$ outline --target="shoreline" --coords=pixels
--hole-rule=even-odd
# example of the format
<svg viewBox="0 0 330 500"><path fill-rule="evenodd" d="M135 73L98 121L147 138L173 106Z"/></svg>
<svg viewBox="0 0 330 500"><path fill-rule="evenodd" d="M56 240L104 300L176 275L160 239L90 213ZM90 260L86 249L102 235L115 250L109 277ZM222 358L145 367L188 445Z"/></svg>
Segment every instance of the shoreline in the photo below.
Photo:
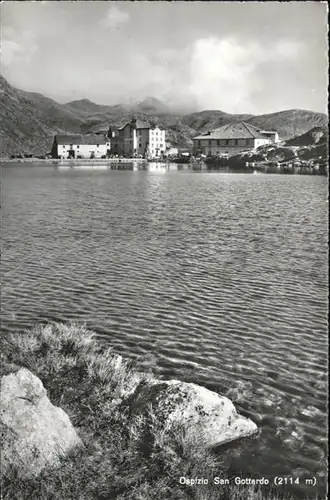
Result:
<svg viewBox="0 0 330 500"><path fill-rule="evenodd" d="M150 164L157 164L162 166L177 165L180 169L191 168L195 170L205 171L217 173L244 174L262 174L289 175L328 176L328 167L324 169L315 168L311 166L293 167L285 165L281 165L276 167L260 165L256 163L255 167L243 167L212 165L208 165L203 162L178 163L174 161L157 159L153 160L138 158L115 158L103 159L99 158L95 159L67 159L63 160L55 159L25 158L14 159L10 158L0 158L0 164L35 164L61 167L62 166L75 168L73 167L100 165L106 166L135 164L141 167L146 167Z"/></svg>
<svg viewBox="0 0 330 500"><path fill-rule="evenodd" d="M49 158L45 159L35 158L0 158L0 163L37 163L58 164L62 165L63 164L73 165L83 163L87 163L91 164L96 163L100 164L115 163L130 163L135 162L142 163L146 163L150 160L139 158L115 158L103 159L99 158L91 159L61 159Z"/></svg>

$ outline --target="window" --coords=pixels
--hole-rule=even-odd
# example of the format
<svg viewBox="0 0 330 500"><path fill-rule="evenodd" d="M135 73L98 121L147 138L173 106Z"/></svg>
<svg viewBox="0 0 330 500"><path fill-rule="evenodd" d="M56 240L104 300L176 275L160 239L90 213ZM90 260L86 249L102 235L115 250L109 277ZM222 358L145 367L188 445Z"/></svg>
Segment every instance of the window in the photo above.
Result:
<svg viewBox="0 0 330 500"><path fill-rule="evenodd" d="M213 145L212 144L212 141L210 139L209 141L209 146Z"/></svg>
<svg viewBox="0 0 330 500"><path fill-rule="evenodd" d="M140 149L142 146L142 144L140 142L139 145Z"/></svg>
<svg viewBox="0 0 330 500"><path fill-rule="evenodd" d="M96 147L99 147L99 144L97 144Z"/></svg>
<svg viewBox="0 0 330 500"><path fill-rule="evenodd" d="M220 140L217 140L217 146L220 146Z"/></svg>
<svg viewBox="0 0 330 500"><path fill-rule="evenodd" d="M79 147L81 146L77 145L77 149L79 149Z"/></svg>

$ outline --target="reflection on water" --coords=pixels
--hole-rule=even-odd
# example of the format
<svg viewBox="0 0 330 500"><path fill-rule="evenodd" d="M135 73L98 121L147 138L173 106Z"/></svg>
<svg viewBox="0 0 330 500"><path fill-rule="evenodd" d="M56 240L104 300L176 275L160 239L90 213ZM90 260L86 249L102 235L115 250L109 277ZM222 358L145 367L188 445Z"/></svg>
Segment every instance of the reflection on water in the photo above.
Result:
<svg viewBox="0 0 330 500"><path fill-rule="evenodd" d="M117 162L106 160L100 160L93 162L90 161L87 163L82 160L69 161L69 160L62 161L58 160L51 162L55 169L67 170L68 169L91 170L98 169L102 170L107 169L116 170L139 171L155 171L159 172L174 171L194 171L230 173L236 173L227 166L222 167L206 165L204 162L198 161L192 163L182 164L172 163L168 161L144 161L138 160L134 161L118 160Z"/></svg>
<svg viewBox="0 0 330 500"><path fill-rule="evenodd" d="M227 394L242 413L251 417L261 428L261 436L240 446L230 456L234 470L248 469L252 477L292 474L317 477L319 492L324 484L326 452L327 318L327 185L324 177L223 174L195 170L187 165L148 164L146 168L137 163L127 168L114 169L108 165L84 168L9 166L2 169L3 216L2 253L2 327L4 331L21 331L39 321L77 319L85 322L125 356L152 355L154 371L160 376L181 378Z"/></svg>
<svg viewBox="0 0 330 500"><path fill-rule="evenodd" d="M57 161L51 162L55 169L66 170L70 170L74 169L83 170L85 169L90 170L98 169L103 170L111 169L112 170L119 170L138 171L143 170L164 172L165 171L189 170L208 171L214 170L214 168L206 166L204 163L180 164L168 162L154 161L136 161L128 162L123 160L116 162L105 160L100 160L97 162L90 162L86 163L81 160L72 162L66 161Z"/></svg>

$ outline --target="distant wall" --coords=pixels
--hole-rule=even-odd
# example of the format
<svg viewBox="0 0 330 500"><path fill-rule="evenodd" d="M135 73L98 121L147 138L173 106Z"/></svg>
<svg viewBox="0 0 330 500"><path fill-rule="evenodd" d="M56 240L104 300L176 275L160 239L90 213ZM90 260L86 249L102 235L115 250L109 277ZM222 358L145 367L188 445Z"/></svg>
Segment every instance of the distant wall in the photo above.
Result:
<svg viewBox="0 0 330 500"><path fill-rule="evenodd" d="M120 153L127 154L129 155L132 154L133 147L133 143L131 135L131 128L130 124L127 124L120 132L120 136L121 142L120 140L120 145L122 145Z"/></svg>
<svg viewBox="0 0 330 500"><path fill-rule="evenodd" d="M149 128L145 128L147 129L138 129L136 130L137 138L137 142L136 153L140 155L145 155L147 148L149 144Z"/></svg>
<svg viewBox="0 0 330 500"><path fill-rule="evenodd" d="M255 139L255 145L254 147L256 148L260 146L262 146L266 144L268 144L274 141L270 138L268 139L264 138L266 139L257 138L259 139Z"/></svg>
<svg viewBox="0 0 330 500"><path fill-rule="evenodd" d="M261 133L265 135L269 138L271 142L276 143L280 141L280 140L279 136L277 132L269 131L261 131Z"/></svg>

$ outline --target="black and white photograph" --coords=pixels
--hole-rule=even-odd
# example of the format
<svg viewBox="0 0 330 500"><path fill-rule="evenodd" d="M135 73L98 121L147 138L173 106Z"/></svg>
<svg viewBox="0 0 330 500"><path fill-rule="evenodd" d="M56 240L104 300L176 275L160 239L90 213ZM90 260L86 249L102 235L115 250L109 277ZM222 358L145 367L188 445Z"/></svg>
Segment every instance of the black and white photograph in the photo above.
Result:
<svg viewBox="0 0 330 500"><path fill-rule="evenodd" d="M181 1L2 1L1 5L0 116L1 246L1 364L0 418L1 440L1 500L326 500L328 496L328 258L328 2L316 1L261 2Z"/></svg>

